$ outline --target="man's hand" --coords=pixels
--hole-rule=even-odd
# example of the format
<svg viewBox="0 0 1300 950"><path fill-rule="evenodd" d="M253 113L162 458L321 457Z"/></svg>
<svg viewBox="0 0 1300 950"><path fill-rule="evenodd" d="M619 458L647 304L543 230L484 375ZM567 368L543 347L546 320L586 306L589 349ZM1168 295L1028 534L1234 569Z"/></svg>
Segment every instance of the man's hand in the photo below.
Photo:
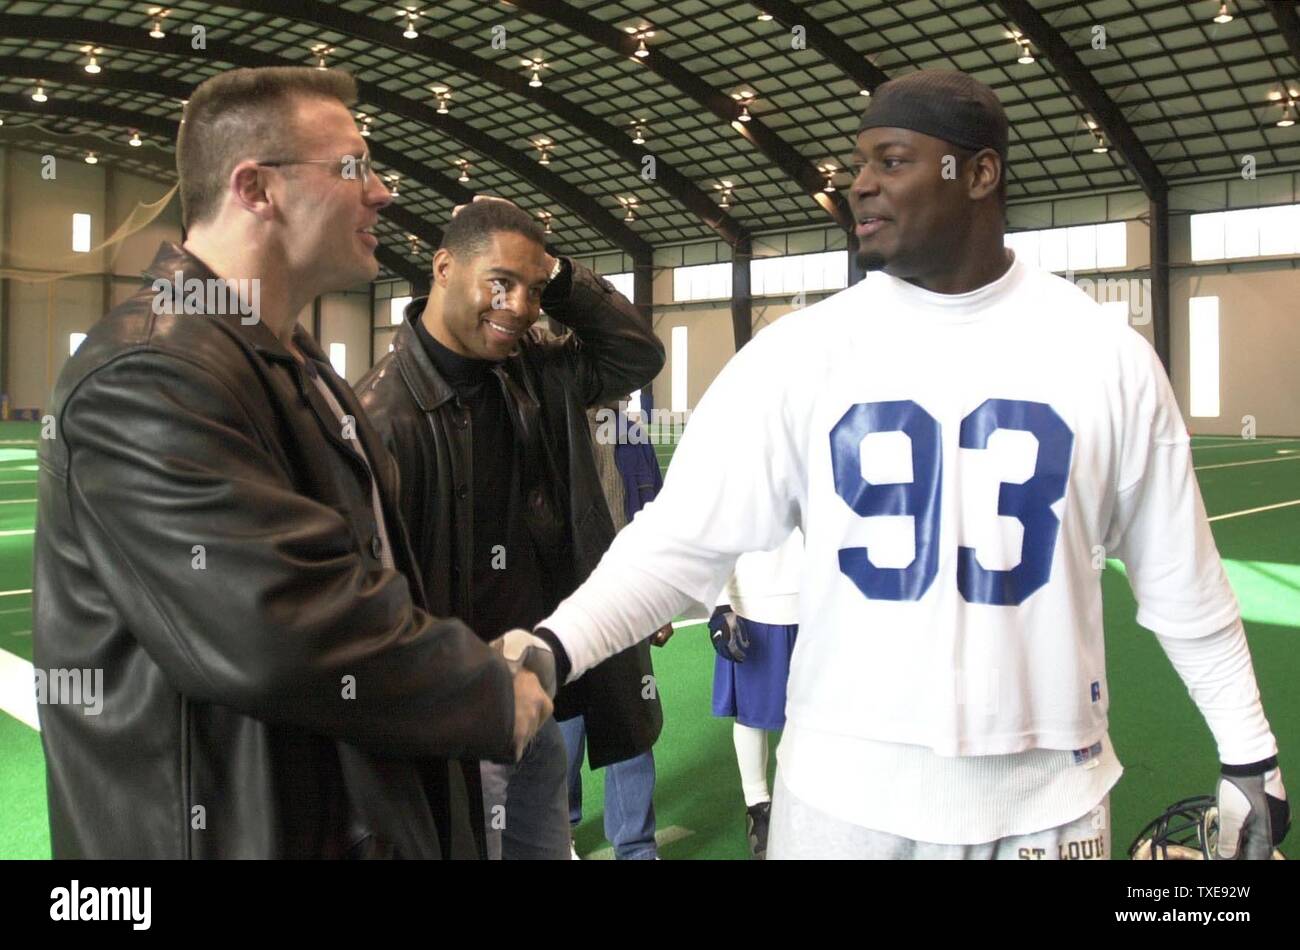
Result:
<svg viewBox="0 0 1300 950"><path fill-rule="evenodd" d="M550 648L544 640L523 629L514 629L490 642L489 646L502 654L514 676L515 716L514 744L517 762L522 756L524 749L553 710L552 698L557 689L555 658Z"/></svg>
<svg viewBox="0 0 1300 950"><path fill-rule="evenodd" d="M533 673L526 669L520 669L513 677L515 709L515 721L513 737L515 761L519 761L522 757L525 749L545 721L553 713L553 706L550 698Z"/></svg>
<svg viewBox="0 0 1300 950"><path fill-rule="evenodd" d="M716 607L709 621L710 637L716 652L724 659L739 663L744 661L746 648L750 647L750 642L745 636L738 617L732 610L729 604Z"/></svg>
<svg viewBox="0 0 1300 950"><path fill-rule="evenodd" d="M1243 766L1223 766L1217 789L1219 828L1217 853L1220 859L1266 860L1271 858L1275 848L1286 836L1290 823L1289 808L1276 756L1260 762Z"/></svg>
<svg viewBox="0 0 1300 950"><path fill-rule="evenodd" d="M671 624L669 622L657 630L650 639L653 646L657 647L661 647L665 645L675 632Z"/></svg>

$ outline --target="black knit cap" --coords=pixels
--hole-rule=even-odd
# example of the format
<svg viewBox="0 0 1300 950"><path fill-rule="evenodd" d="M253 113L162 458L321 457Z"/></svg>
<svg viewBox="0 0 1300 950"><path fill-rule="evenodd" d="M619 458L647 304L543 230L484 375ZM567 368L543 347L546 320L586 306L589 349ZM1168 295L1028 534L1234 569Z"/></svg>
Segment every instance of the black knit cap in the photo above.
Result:
<svg viewBox="0 0 1300 950"><path fill-rule="evenodd" d="M892 79L878 86L865 110L858 131L880 127L903 128L929 135L971 150L993 148L1006 161L1008 142L1008 122L1001 104L989 86L961 72L940 70L923 70Z"/></svg>

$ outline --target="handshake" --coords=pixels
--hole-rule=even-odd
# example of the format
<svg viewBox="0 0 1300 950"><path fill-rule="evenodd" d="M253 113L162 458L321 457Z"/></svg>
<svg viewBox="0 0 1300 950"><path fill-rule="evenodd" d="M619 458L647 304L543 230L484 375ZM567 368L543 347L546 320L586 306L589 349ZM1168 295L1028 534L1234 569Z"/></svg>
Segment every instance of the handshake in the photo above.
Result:
<svg viewBox="0 0 1300 950"><path fill-rule="evenodd" d="M515 761L520 760L527 745L553 711L553 700L557 689L555 660L550 647L542 640L526 630L515 629L490 642L490 647L500 653L506 661L513 676L515 717L514 740Z"/></svg>

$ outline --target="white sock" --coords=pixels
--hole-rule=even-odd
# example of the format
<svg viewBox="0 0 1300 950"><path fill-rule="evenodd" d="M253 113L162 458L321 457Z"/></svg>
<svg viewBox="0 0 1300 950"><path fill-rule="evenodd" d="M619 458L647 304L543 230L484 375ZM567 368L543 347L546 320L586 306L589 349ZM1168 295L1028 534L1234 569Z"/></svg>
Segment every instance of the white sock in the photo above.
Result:
<svg viewBox="0 0 1300 950"><path fill-rule="evenodd" d="M767 732L762 729L745 726L736 721L733 727L733 738L742 785L744 798L747 808L763 802L771 801L767 781L768 745Z"/></svg>

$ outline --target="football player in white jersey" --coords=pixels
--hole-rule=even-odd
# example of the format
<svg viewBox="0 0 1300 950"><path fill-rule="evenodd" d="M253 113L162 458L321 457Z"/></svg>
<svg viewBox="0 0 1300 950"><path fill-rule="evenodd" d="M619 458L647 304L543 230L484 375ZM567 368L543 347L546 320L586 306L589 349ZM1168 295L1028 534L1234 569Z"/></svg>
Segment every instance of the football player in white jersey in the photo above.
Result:
<svg viewBox="0 0 1300 950"><path fill-rule="evenodd" d="M534 631L552 651L561 677L571 679L675 616L689 601L712 603L740 553L773 548L797 525L806 536L798 627L773 805L768 858L841 857L1099 858L1111 853L1107 796L1122 772L1108 737L1100 572L1105 556L1122 560L1139 605L1138 622L1155 633L1212 731L1223 767L1218 791L1221 857L1267 858L1290 821L1273 735L1264 716L1236 600L1226 581L1193 473L1188 437L1166 375L1150 346L1131 327L1115 325L1073 284L1016 261L1003 242L1007 119L990 88L958 72L922 71L883 84L870 101L855 144L850 195L865 280L767 328L729 362L700 402L676 452L663 492L620 535L589 580ZM719 443L730 447L726 466L715 461Z"/></svg>

